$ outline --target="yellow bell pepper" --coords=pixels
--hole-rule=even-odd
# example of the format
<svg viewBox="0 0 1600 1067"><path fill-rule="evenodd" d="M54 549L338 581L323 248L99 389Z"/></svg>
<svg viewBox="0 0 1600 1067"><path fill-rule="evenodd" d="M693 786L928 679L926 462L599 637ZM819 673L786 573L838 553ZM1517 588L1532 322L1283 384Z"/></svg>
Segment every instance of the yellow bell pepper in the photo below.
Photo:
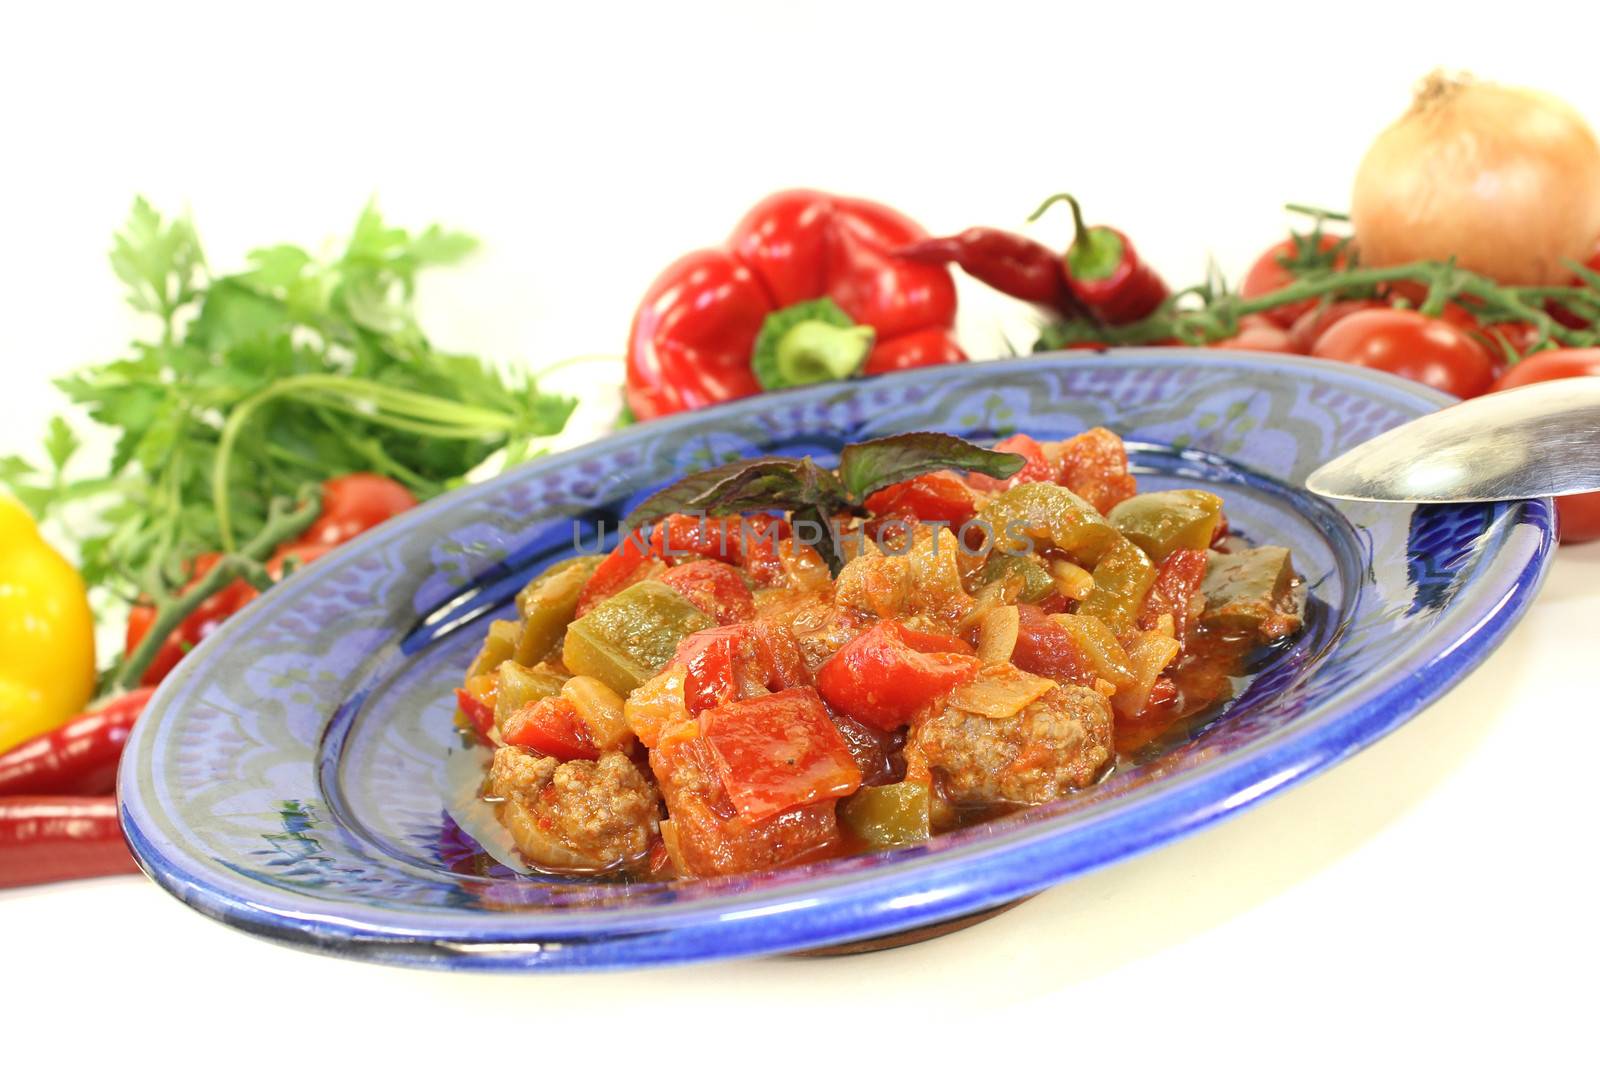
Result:
<svg viewBox="0 0 1600 1067"><path fill-rule="evenodd" d="M92 693L95 677L94 625L84 585L74 568L44 541L28 512L12 498L0 496L0 752L38 734L54 728L85 707Z"/></svg>

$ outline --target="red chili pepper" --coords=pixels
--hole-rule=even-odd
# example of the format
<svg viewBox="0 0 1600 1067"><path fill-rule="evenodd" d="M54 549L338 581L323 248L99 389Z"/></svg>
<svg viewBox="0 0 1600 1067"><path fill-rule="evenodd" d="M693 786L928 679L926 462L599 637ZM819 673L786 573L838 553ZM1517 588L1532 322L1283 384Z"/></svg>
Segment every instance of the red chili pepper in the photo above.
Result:
<svg viewBox="0 0 1600 1067"><path fill-rule="evenodd" d="M297 566L305 566L340 544L416 505L415 495L398 483L382 475L358 473L324 481L320 515L299 541L280 547L266 566L273 578L281 577L291 556ZM241 578L205 600L169 634L139 681L145 686L155 686L171 672L186 653L259 594L255 588ZM150 604L135 604L130 611L125 636L125 653L131 655L154 623L158 612ZM204 553L193 561L188 588L199 582L222 558L218 553Z"/></svg>
<svg viewBox="0 0 1600 1067"><path fill-rule="evenodd" d="M29 885L114 874L137 873L138 869L123 837L114 796L15 796L0 798L0 888Z"/></svg>
<svg viewBox="0 0 1600 1067"><path fill-rule="evenodd" d="M1021 235L993 228L973 227L952 236L920 241L897 250L899 255L920 262L935 264L955 263L971 276L998 291L1071 318L1083 317L1084 307L1069 288L1059 255L1047 246Z"/></svg>
<svg viewBox="0 0 1600 1067"><path fill-rule="evenodd" d="M146 687L123 694L49 732L21 744L0 755L0 795L31 794L59 794L104 795L113 791L120 756L133 723L142 712L154 690Z"/></svg>
<svg viewBox="0 0 1600 1067"><path fill-rule="evenodd" d="M753 394L762 388L844 377L860 368L871 344L888 351L865 360L866 374L966 359L948 336L957 308L954 286L945 268L898 258L893 251L927 237L913 221L881 204L808 190L789 190L769 196L744 217L723 247L691 252L666 269L648 289L631 326L626 393L631 410L641 421ZM927 330L943 337L910 341Z"/></svg>
<svg viewBox="0 0 1600 1067"><path fill-rule="evenodd" d="M1073 292L1108 324L1117 325L1142 320L1159 308L1170 292L1163 280L1138 256L1130 239L1119 230L1104 225L1086 226L1078 201L1069 194L1055 194L1046 200L1029 220L1036 219L1056 201L1069 203L1074 218L1076 235L1063 260L1067 281Z"/></svg>

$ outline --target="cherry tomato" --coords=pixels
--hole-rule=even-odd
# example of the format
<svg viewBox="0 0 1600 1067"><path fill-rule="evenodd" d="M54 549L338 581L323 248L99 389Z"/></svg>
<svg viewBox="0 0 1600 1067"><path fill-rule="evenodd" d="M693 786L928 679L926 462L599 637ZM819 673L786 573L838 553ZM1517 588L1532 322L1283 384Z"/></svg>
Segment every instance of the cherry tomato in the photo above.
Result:
<svg viewBox="0 0 1600 1067"><path fill-rule="evenodd" d="M1298 350L1291 348L1289 334L1267 315L1244 315L1240 321L1240 331L1235 335L1207 346L1211 348L1293 354Z"/></svg>
<svg viewBox="0 0 1600 1067"><path fill-rule="evenodd" d="M1494 380L1494 361L1484 347L1455 325L1408 310L1376 309L1352 313L1331 327L1315 344L1311 356L1384 370L1464 398L1476 397L1490 388Z"/></svg>
<svg viewBox="0 0 1600 1067"><path fill-rule="evenodd" d="M1261 296L1284 288L1296 280L1296 276L1281 263L1280 259L1295 256L1295 239L1289 238L1271 247L1258 258L1247 273L1240 287L1240 295L1246 298ZM1296 319L1317 302L1313 299L1280 306L1262 313L1275 324L1285 330L1293 325ZM1319 240L1319 248L1323 251L1330 250L1340 242L1339 238L1325 233ZM1345 258L1342 252L1335 260L1335 266L1343 265Z"/></svg>
<svg viewBox="0 0 1600 1067"><path fill-rule="evenodd" d="M1546 303L1546 311L1559 322L1572 329L1586 329L1590 324L1588 320L1581 316L1568 310L1562 305L1554 301ZM1600 272L1600 240L1597 240L1595 248L1583 265L1590 271ZM1574 279L1573 285L1585 284L1582 279Z"/></svg>
<svg viewBox="0 0 1600 1067"><path fill-rule="evenodd" d="M1600 349L1563 349L1540 352L1521 360L1504 373L1494 387L1494 391L1502 391L1539 382L1582 376L1600 376ZM1559 537L1563 543L1576 543L1600 538L1600 492L1556 498Z"/></svg>
<svg viewBox="0 0 1600 1067"><path fill-rule="evenodd" d="M372 473L356 473L327 480L323 485L322 508L318 518L300 539L303 544L329 546L339 545L405 511L416 506L417 500L409 490L392 479Z"/></svg>
<svg viewBox="0 0 1600 1067"><path fill-rule="evenodd" d="M380 475L359 473L330 479L323 484L322 511L300 540L280 547L268 562L267 569L274 578L282 578L287 560L293 556L297 566L307 565L336 546L416 505L416 498L400 484ZM203 602L168 635L140 682L145 685L157 685L191 648L258 595L256 588L239 579ZM147 605L136 605L131 609L125 635L125 651L131 655L155 621L155 610ZM194 560L188 589L204 577L221 557L218 553L205 553Z"/></svg>
<svg viewBox="0 0 1600 1067"><path fill-rule="evenodd" d="M868 376L898 371L946 364L966 362L968 357L959 347L945 327L933 327L912 332L880 342L873 347L861 372Z"/></svg>
<svg viewBox="0 0 1600 1067"><path fill-rule="evenodd" d="M142 686L156 686L199 641L211 633L255 595L255 589L243 580L237 580L206 599L168 634L140 680ZM125 653L131 655L141 643L157 617L155 608L144 603L131 607L125 633ZM192 588L206 576L222 557L217 553L204 553L194 560L185 590Z"/></svg>
<svg viewBox="0 0 1600 1067"><path fill-rule="evenodd" d="M1381 300L1344 300L1324 305L1320 304L1313 306L1298 317L1288 332L1288 342L1293 352L1309 355L1319 338L1338 321L1358 311L1387 307Z"/></svg>

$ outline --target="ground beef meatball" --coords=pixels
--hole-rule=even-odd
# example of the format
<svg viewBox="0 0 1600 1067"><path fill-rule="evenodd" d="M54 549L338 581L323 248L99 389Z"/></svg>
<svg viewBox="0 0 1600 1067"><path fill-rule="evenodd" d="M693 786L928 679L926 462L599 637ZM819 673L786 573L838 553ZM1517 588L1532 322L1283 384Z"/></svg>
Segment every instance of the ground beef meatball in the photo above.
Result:
<svg viewBox="0 0 1600 1067"><path fill-rule="evenodd" d="M1050 801L1096 781L1112 754L1112 711L1106 698L1092 688L1061 684L1010 718L996 719L939 706L913 725L905 745L910 777L939 771L948 800L958 805L986 805L1000 803L1036 804Z"/></svg>
<svg viewBox="0 0 1600 1067"><path fill-rule="evenodd" d="M497 813L526 859L534 865L567 870L595 870L637 867L643 863L656 836L659 800L655 787L626 756L615 752L603 754L598 761L576 760L563 762L513 745L497 749L487 781L489 794L505 799Z"/></svg>

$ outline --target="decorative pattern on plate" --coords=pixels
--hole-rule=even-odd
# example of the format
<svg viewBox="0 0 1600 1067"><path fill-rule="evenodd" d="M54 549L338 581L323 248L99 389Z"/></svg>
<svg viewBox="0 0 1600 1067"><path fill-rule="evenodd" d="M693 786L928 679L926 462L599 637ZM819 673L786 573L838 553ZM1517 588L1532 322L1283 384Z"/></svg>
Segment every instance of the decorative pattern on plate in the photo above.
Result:
<svg viewBox="0 0 1600 1067"><path fill-rule="evenodd" d="M1302 359L1158 351L975 364L768 396L639 428L458 492L389 523L258 601L183 662L138 726L121 779L125 824L141 862L161 884L209 916L306 947L402 963L470 968L591 967L680 961L795 949L883 934L988 908L1184 834L1331 764L1406 720L1484 657L1532 598L1552 544L1549 503L1427 508L1325 503L1297 488L1324 459L1441 403L1438 395L1388 376ZM1256 541L1290 545L1315 598L1305 631L1223 713L1184 744L1081 795L903 850L748 876L669 884L608 884L521 875L486 855L451 813L471 814L447 768L461 763L450 694L485 627L532 572L573 550L574 524L588 547L644 494L687 471L752 453L812 454L827 463L849 441L912 429L1061 437L1103 423L1130 439L1143 486L1210 484L1224 496L1232 525Z"/></svg>

